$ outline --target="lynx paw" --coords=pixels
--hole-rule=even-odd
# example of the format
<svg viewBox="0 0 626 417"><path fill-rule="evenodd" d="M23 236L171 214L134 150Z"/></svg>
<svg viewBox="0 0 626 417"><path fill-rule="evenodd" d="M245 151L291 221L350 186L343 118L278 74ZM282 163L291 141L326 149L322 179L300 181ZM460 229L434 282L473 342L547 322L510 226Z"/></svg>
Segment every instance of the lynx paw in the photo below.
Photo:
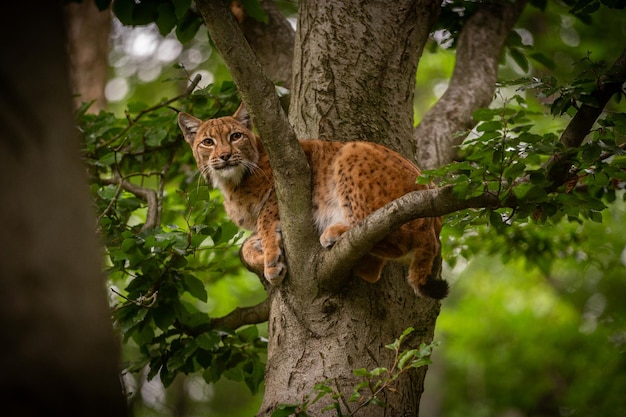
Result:
<svg viewBox="0 0 626 417"><path fill-rule="evenodd" d="M269 284L275 285L280 284L283 280L286 274L287 269L285 264L279 261L275 263L266 265L264 271L264 275L266 279L271 283Z"/></svg>
<svg viewBox="0 0 626 417"><path fill-rule="evenodd" d="M330 247L336 243L344 232L350 227L339 223L330 226L326 228L320 237L320 244L325 248Z"/></svg>

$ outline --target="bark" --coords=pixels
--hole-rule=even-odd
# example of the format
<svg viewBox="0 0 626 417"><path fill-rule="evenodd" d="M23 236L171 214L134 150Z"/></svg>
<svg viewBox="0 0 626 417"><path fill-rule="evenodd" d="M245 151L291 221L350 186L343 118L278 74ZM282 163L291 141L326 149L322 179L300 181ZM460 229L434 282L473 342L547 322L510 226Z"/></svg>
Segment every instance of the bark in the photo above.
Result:
<svg viewBox="0 0 626 417"><path fill-rule="evenodd" d="M109 45L109 38L111 27L111 11L100 11L93 1L84 1L80 3L70 3L65 6L65 17L68 36L68 49L70 57L70 75L72 91L75 96L75 108L84 102L94 101L89 111L95 113L106 108L106 100L104 93L107 80Z"/></svg>
<svg viewBox="0 0 626 417"><path fill-rule="evenodd" d="M292 90L290 121L299 137L342 141L363 140L382 143L410 157L414 154L414 143L410 140L412 129L412 111L417 63L430 30L438 15L440 2L427 0L406 0L393 3L393 7L387 2L329 1L301 2L300 6L294 63L294 80Z"/></svg>
<svg viewBox="0 0 626 417"><path fill-rule="evenodd" d="M3 396L3 415L18 416L62 415L67 416L125 416L126 410L118 373L119 361L118 342L112 330L101 267L101 253L96 242L94 228L95 216L89 205L86 176L80 160L79 144L73 119L61 3L43 1L36 4L16 2L12 14L5 14L0 25L0 36L11 41L5 43L0 70L0 174L3 179L3 202L0 206L0 220L3 230L0 236L0 318L2 354L0 358L0 386ZM35 28L46 28L44 36ZM27 22L17 17L28 16Z"/></svg>
<svg viewBox="0 0 626 417"><path fill-rule="evenodd" d="M291 88L293 52L294 48L294 31L289 23L271 0L261 0L260 2L268 17L268 22L264 23L244 15L243 20L240 25L243 33L268 77L275 83L288 89Z"/></svg>
<svg viewBox="0 0 626 417"><path fill-rule="evenodd" d="M472 114L478 108L485 107L492 101L498 72L498 66L504 43L528 0L518 0L514 2L488 2L481 6L463 27L457 46L455 68L447 90L437 103L426 114L414 133L417 149L416 158L421 169L433 169L453 161L456 155L456 148L465 138L454 133L467 130L474 125Z"/></svg>

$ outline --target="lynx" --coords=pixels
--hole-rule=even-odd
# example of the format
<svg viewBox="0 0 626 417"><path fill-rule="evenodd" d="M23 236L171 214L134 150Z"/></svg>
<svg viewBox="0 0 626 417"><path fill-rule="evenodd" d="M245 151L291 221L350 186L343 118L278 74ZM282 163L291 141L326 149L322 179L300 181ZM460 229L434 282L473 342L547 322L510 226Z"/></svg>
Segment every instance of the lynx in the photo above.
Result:
<svg viewBox="0 0 626 417"><path fill-rule="evenodd" d="M179 113L178 122L185 139L191 147L201 175L222 191L226 213L237 225L255 232L242 246L241 253L244 263L263 271L266 279L273 284L280 284L286 273L282 245L278 204L273 185L273 178L267 154L259 138L254 134L249 114L242 104L232 117L224 117L203 121L184 112ZM313 189L313 214L321 245L327 248L333 245L344 232L377 209L409 192L428 188L415 182L420 173L419 169L399 154L383 146L367 142L333 142L317 140L300 140L311 170ZM417 294L439 299L444 298L448 291L447 282L431 276L434 261L438 254L441 218L421 218L405 224L385 237L355 266L354 274L367 282L376 283L387 260L397 260L409 264L409 282Z"/></svg>

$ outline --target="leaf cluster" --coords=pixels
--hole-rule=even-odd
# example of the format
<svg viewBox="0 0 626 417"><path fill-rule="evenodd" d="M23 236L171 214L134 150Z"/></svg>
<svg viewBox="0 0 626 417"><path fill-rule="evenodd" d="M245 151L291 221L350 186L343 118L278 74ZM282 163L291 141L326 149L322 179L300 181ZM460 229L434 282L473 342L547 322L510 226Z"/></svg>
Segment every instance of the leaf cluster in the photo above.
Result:
<svg viewBox="0 0 626 417"><path fill-rule="evenodd" d="M94 0L97 6L101 12L111 7L114 14L124 26L139 26L154 23L158 28L161 35L166 35L174 30L177 38L181 43L185 43L193 39L203 23L202 17L192 5L192 0L154 0L146 1L124 0ZM268 22L268 17L258 0L241 0L247 16L264 23ZM82 2L82 0L64 0L68 2Z"/></svg>
<svg viewBox="0 0 626 417"><path fill-rule="evenodd" d="M577 79L571 83L559 85L554 76L545 79L525 78L501 85L501 89L517 86L517 93L506 99L500 89L496 97L501 104L497 107L476 110L473 116L478 125L465 139L459 150L460 160L445 167L427 172L419 181L425 183L435 181L442 185L452 184L458 198L469 198L489 193L499 198L500 206L492 209L462 211L448 215L448 222L458 250L451 253L469 255L490 245L484 238L477 238L476 226L489 226L490 242L496 242L490 251L501 253L506 258L514 252L539 265L547 272L557 254L569 252L577 240L571 235L561 235L561 241L533 226L539 224L549 227L564 222L578 224L586 220L601 222L603 209L617 198L624 198L620 192L626 180L626 114L617 112L606 112L579 148L566 148L555 133L538 129L546 115L537 110L532 110L524 94L532 90L539 98L552 98L550 113L555 117L579 108L583 104L592 102L591 85L596 85L596 80ZM556 157L566 160L569 168L564 181L555 181L552 162ZM594 71L596 67L592 65L584 71ZM502 252L502 247L513 249Z"/></svg>
<svg viewBox="0 0 626 417"><path fill-rule="evenodd" d="M226 217L218 193L200 182L195 164L176 122L177 111L184 110L205 118L232 113L237 105L236 89L231 82L220 86L214 85L161 102L152 106L138 102L130 103L123 118L110 113L87 114L88 102L78 111L77 120L83 136L83 157L90 174L93 202L98 214L97 229L105 245L106 271L109 282L115 294L113 319L125 342L133 342L139 347L139 356L129 363L128 370L132 372L148 367L149 379L158 374L165 386L169 385L178 373L200 372L208 383L223 377L245 382L252 392L257 391L264 374L263 353L267 345L254 325L240 330L214 327L207 313L211 284L225 277L238 276L242 270L236 253L243 234Z"/></svg>

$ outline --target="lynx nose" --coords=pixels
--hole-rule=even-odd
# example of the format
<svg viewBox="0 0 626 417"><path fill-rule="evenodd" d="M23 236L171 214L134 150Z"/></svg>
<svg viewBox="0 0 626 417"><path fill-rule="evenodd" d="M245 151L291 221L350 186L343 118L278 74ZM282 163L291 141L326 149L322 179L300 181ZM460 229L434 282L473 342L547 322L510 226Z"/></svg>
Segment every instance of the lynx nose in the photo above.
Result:
<svg viewBox="0 0 626 417"><path fill-rule="evenodd" d="M219 155L219 158L224 161L228 161L230 159L231 155L231 153L229 152L224 152Z"/></svg>

